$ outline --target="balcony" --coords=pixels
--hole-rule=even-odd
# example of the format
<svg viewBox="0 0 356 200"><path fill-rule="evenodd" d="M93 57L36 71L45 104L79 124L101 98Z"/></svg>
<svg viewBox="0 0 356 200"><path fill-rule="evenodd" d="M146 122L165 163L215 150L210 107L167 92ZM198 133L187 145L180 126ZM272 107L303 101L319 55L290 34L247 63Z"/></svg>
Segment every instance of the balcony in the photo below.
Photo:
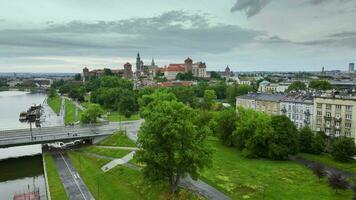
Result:
<svg viewBox="0 0 356 200"><path fill-rule="evenodd" d="M305 111L304 110L304 114L307 116L310 116L311 114L309 110Z"/></svg>
<svg viewBox="0 0 356 200"><path fill-rule="evenodd" d="M329 121L333 118L331 116L324 116L324 119Z"/></svg>
<svg viewBox="0 0 356 200"><path fill-rule="evenodd" d="M335 128L336 130L340 130L341 129L340 125L335 125Z"/></svg>
<svg viewBox="0 0 356 200"><path fill-rule="evenodd" d="M336 116L334 119L335 121L340 122L342 121L342 118L340 116Z"/></svg>

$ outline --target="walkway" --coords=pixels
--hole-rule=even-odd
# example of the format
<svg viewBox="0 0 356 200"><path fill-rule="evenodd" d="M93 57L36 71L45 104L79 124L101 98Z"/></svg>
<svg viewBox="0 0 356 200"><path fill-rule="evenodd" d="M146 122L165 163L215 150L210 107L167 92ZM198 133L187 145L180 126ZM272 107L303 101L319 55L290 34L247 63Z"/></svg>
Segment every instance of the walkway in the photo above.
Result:
<svg viewBox="0 0 356 200"><path fill-rule="evenodd" d="M129 153L125 156L121 158L112 160L112 161L103 166L101 169L103 172L106 172L110 170L118 165L122 165L128 163L132 158L133 160L133 157L136 152L134 151L133 151Z"/></svg>
<svg viewBox="0 0 356 200"><path fill-rule="evenodd" d="M57 168L69 200L94 200L94 198L88 189L70 161L68 157L66 152L59 152L59 151L53 154L53 155L56 165Z"/></svg>

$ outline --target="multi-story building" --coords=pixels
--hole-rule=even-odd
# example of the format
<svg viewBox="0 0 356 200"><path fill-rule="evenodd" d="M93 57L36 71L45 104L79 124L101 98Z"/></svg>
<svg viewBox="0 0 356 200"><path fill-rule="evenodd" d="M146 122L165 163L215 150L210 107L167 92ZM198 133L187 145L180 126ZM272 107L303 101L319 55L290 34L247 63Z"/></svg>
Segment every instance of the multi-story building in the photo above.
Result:
<svg viewBox="0 0 356 200"><path fill-rule="evenodd" d="M355 139L356 135L356 97L349 96L331 95L323 95L314 98L314 116L313 118L314 130L319 131L324 131L327 136L331 136L335 137L342 136L350 137Z"/></svg>
<svg viewBox="0 0 356 200"><path fill-rule="evenodd" d="M288 88L290 84L291 83L271 83L268 81L264 80L259 84L259 88L258 91L264 93L280 93L285 92Z"/></svg>
<svg viewBox="0 0 356 200"><path fill-rule="evenodd" d="M280 103L281 113L285 115L299 128L306 126L308 126L312 127L313 121L313 110L314 112L313 103L313 97L310 95L306 95L298 93L294 94L289 94L282 99Z"/></svg>
<svg viewBox="0 0 356 200"><path fill-rule="evenodd" d="M193 63L193 61L191 58L187 58L184 62L185 63L173 64L169 64L169 66L165 68L165 73L164 71L165 76L168 80L172 80L175 79L177 74L180 73L184 73L191 72L193 76L194 77L205 78L207 77L206 68L206 64L202 62Z"/></svg>
<svg viewBox="0 0 356 200"><path fill-rule="evenodd" d="M125 63L124 65L124 69L111 69L111 73L115 76L119 76L127 78L132 78L133 74L132 69L132 65L129 63ZM89 77L95 77L97 78L105 75L105 69L97 69L89 71L89 70L86 66L83 70L83 81L87 81L91 78Z"/></svg>
<svg viewBox="0 0 356 200"><path fill-rule="evenodd" d="M268 114L276 115L280 114L280 102L285 96L281 94L266 94L254 93L250 93L250 94L239 96L236 99L236 107L241 106L245 108L249 108L258 111L264 112Z"/></svg>

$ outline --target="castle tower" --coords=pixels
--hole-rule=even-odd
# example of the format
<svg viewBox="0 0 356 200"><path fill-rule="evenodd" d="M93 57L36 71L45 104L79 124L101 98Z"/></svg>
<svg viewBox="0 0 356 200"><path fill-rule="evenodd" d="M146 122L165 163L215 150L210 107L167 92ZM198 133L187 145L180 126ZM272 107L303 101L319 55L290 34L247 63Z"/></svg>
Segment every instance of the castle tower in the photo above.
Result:
<svg viewBox="0 0 356 200"><path fill-rule="evenodd" d="M142 63L139 52L137 53L136 64L136 71L140 71L141 69L141 61Z"/></svg>
<svg viewBox="0 0 356 200"><path fill-rule="evenodd" d="M185 72L192 72L193 60L188 57L184 62L185 62Z"/></svg>
<svg viewBox="0 0 356 200"><path fill-rule="evenodd" d="M132 78L133 73L132 70L132 65L128 62L124 64L124 75L122 75L126 78Z"/></svg>
<svg viewBox="0 0 356 200"><path fill-rule="evenodd" d="M89 80L89 70L86 66L84 69L83 67L83 80L84 82Z"/></svg>
<svg viewBox="0 0 356 200"><path fill-rule="evenodd" d="M151 67L155 67L156 66L155 63L154 58L152 58L151 65Z"/></svg>

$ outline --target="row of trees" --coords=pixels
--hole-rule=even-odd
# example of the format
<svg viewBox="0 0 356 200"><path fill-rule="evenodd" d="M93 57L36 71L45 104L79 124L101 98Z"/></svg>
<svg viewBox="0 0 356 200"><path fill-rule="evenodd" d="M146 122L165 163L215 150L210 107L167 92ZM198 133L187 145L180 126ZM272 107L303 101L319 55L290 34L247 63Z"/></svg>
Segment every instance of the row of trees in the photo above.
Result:
<svg viewBox="0 0 356 200"><path fill-rule="evenodd" d="M315 89L313 90L323 91L332 89L332 87L330 83L326 80L311 80L309 84L309 89ZM287 91L303 91L307 89L307 85L303 82L299 81L295 81L288 87Z"/></svg>

